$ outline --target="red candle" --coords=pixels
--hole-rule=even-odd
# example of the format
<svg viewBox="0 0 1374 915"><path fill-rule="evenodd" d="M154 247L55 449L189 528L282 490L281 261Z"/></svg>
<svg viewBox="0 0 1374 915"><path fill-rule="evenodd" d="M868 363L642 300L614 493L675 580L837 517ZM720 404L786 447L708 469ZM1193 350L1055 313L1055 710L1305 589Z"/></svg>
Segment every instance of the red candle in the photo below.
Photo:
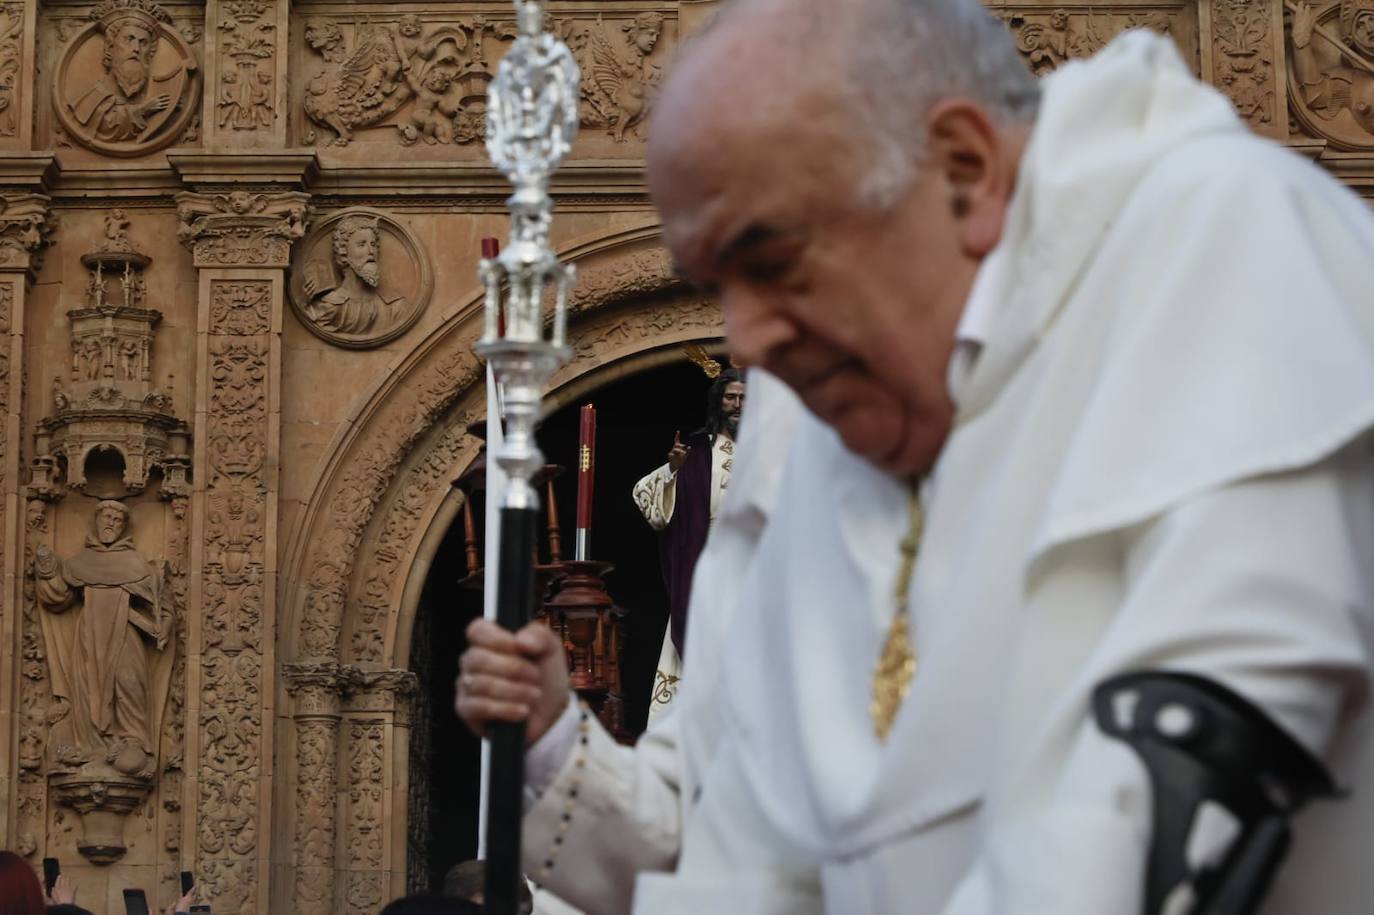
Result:
<svg viewBox="0 0 1374 915"><path fill-rule="evenodd" d="M578 459L578 498L577 502L575 558L579 560L590 559L590 534L594 481L596 418L595 406L588 404L581 407Z"/></svg>

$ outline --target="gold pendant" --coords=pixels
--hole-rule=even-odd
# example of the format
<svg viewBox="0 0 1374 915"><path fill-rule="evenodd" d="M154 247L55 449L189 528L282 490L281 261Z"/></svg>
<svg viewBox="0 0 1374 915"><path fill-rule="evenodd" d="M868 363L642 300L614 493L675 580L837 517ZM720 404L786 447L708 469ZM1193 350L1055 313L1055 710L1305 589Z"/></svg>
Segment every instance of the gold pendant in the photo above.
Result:
<svg viewBox="0 0 1374 915"><path fill-rule="evenodd" d="M874 671L872 699L870 710L876 736L882 741L886 741L916 670L917 661L909 634L906 612L894 614L883 650Z"/></svg>

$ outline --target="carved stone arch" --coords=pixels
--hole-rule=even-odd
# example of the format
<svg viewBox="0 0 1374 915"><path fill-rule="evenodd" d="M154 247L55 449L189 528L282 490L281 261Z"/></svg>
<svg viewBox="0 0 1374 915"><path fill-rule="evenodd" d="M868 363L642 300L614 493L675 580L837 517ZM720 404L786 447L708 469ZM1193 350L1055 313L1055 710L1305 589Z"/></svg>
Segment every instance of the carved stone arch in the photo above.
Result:
<svg viewBox="0 0 1374 915"><path fill-rule="evenodd" d="M708 343L720 337L720 314L715 304L686 290L649 308L637 308L633 302L624 308L596 314L599 319L573 331L574 352L596 353L599 358L578 360L554 377L546 402L551 413L586 396L588 392L621 378L663 365L684 361L679 345L688 342ZM384 663L405 667L411 651L411 634L426 576L440 543L462 507L462 496L446 484L421 516L409 541L410 551L400 566L405 572L388 593L388 602L381 615L384 626L376 634L383 646ZM445 425L444 438L461 438L468 422L485 414L485 404L468 402ZM476 453L473 447L449 468L449 477L456 477ZM671 310L674 323L665 322L665 309ZM364 615L361 611L351 619L359 622Z"/></svg>
<svg viewBox="0 0 1374 915"><path fill-rule="evenodd" d="M412 556L410 542L424 506L437 505L437 490L447 486L449 471L476 452L476 443L463 434L463 424L484 413L481 365L470 350L481 329L481 293L475 287L472 296L443 324L389 366L327 450L331 456L288 544L284 575L283 660L358 661L371 665L392 659L386 648L353 643L344 627L346 606L351 615L359 601L377 600L378 586L367 587L369 565L399 566ZM675 277L656 222L645 222L567 246L561 256L579 266L579 279L570 302L570 337L575 357L551 382L554 390L612 359L685 340L719 336L721 319L714 307ZM398 512L416 518L408 535Z"/></svg>
<svg viewBox="0 0 1374 915"><path fill-rule="evenodd" d="M477 289L445 324L391 365L330 447L331 458L290 541L285 566L281 656L295 724L287 757L294 757L295 778L278 814L294 824L296 843L290 898L296 912L373 911L387 895L404 891L408 728L407 695L415 686L407 669L413 620L428 564L459 506L449 483L475 455L479 443L465 433L468 423L486 413L482 368L470 349L483 324ZM580 277L571 304L569 336L575 357L551 382L553 407L621 375L676 357L679 342L715 340L722 330L718 309L675 277L656 224L648 221L567 246L562 257L579 265Z"/></svg>

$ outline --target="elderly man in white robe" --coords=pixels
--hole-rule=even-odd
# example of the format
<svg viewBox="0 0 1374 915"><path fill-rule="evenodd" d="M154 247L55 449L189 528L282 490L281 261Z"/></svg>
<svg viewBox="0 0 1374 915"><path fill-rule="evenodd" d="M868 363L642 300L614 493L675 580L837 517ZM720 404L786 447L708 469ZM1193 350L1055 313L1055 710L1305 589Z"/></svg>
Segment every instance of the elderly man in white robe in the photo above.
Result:
<svg viewBox="0 0 1374 915"><path fill-rule="evenodd" d="M793 386L812 415L800 419L771 520L758 540L715 686L723 725L686 825L675 873L639 877L636 912L1132 915L1144 909L1154 820L1150 774L1130 746L1106 735L1091 706L1098 685L1128 671L1191 672L1230 690L1356 790L1352 797L1303 811L1266 912L1354 915L1374 896L1367 837L1374 824L1374 737L1365 700L1374 652L1374 294L1374 220L1367 206L1314 166L1249 133L1222 96L1195 81L1167 39L1135 32L1037 86L1026 77L1006 31L973 0L854 0L842 18L823 0L736 0L681 59L659 99L649 147L649 182L681 270L720 299L732 352ZM1189 861L1218 861L1235 837L1222 814L1194 823ZM509 672L531 684L548 675L544 654L509 650ZM533 686L506 715L562 708L565 697Z"/></svg>

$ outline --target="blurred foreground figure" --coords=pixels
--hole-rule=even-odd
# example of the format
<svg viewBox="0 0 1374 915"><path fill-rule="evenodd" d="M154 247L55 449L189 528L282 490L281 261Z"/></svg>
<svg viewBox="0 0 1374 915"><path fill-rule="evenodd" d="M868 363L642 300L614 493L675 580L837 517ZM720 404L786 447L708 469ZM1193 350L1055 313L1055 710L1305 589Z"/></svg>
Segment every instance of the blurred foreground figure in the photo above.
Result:
<svg viewBox="0 0 1374 915"><path fill-rule="evenodd" d="M763 439L787 455L760 514L731 514L736 478L695 578L728 613L694 615L681 704L633 750L617 755L570 709L560 646L534 628L514 638L479 629L463 665L458 708L470 725L528 715L532 740L526 866L588 911L623 912L633 870L676 870L638 878L633 907L646 915L717 912L745 915L1158 915L1162 884L1180 915L1217 883L1177 879L1160 862L1245 876L1257 894L1273 858L1237 870L1227 854L1279 833L1288 805L1265 788L1327 765L1354 796L1304 810L1265 912L1365 913L1374 888L1365 839L1374 825L1374 738L1365 702L1374 651L1374 294L1374 220L1367 206L1315 167L1248 133L1223 97L1194 80L1168 40L1137 32L1038 84L1029 79L1005 29L974 0L853 0L838 17L832 0L736 0L685 52L658 101L649 147L649 181L680 270L721 301L732 354L786 382L809 410L786 434ZM1188 783L1155 792L1145 756L1171 741ZM1237 787L1239 817L1225 805L1178 806L1211 784ZM736 475L744 473L755 407L766 417L765 388L752 384ZM1251 805L1276 807L1263 836L1250 829ZM1128 671L1150 676L1118 694L1100 691ZM1153 749L1126 742L1156 728ZM1243 762L1210 752L1230 741Z"/></svg>
<svg viewBox="0 0 1374 915"><path fill-rule="evenodd" d="M791 385L805 405L769 524L758 543L719 668L722 736L686 825L676 874L640 877L634 907L640 913L1156 914L1167 889L1175 913L1210 885L1173 883L1160 862L1185 862L1194 873L1256 840L1240 810L1272 803L1259 785L1230 812L1154 804L1146 755L1105 729L1151 731L1130 708L1155 709L1159 688L1184 698L1159 706L1157 742L1177 739L1189 776L1160 799L1260 775L1276 781L1330 764L1356 797L1305 811L1268 912L1364 912L1374 891L1362 838L1374 827L1374 761L1363 703L1370 676L1374 606L1374 219L1367 205L1311 164L1248 132L1221 95L1195 81L1167 38L1135 32L1036 85L1025 72L1006 30L974 0L855 0L841 17L823 0L737 0L689 47L662 92L651 131L648 179L679 269L722 302L731 352ZM1194 675L1152 679L1095 717L1093 690L1127 671ZM1253 746L1239 771L1215 748ZM1267 863L1237 892L1259 894ZM1275 830L1291 811L1276 801Z"/></svg>

